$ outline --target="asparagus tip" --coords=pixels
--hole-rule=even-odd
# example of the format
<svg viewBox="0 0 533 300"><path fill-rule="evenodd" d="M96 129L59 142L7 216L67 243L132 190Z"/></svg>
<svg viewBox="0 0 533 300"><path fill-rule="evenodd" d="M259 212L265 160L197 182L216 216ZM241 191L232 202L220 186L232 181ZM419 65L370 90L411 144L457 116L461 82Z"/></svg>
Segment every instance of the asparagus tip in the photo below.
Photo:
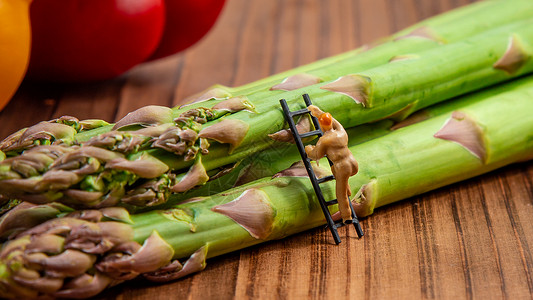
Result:
<svg viewBox="0 0 533 300"><path fill-rule="evenodd" d="M214 140L221 143L226 143L230 144L229 154L231 154L234 149L240 145L247 133L250 125L243 121L235 119L226 119L215 124L203 129L198 136L201 138L205 138Z"/></svg>
<svg viewBox="0 0 533 300"><path fill-rule="evenodd" d="M201 156L198 156L197 160L185 175L178 183L171 187L172 192L183 192L187 191L196 186L204 184L209 180L209 176L207 175L206 170L201 160Z"/></svg>
<svg viewBox="0 0 533 300"><path fill-rule="evenodd" d="M371 107L370 98L372 83L371 78L361 75L347 75L343 76L332 82L322 86L321 89L327 90L333 92L339 93L347 96L354 100L355 102L363 105L363 107Z"/></svg>
<svg viewBox="0 0 533 300"><path fill-rule="evenodd" d="M397 130L401 128L421 122L430 118L429 114L426 110L422 110L409 115L407 118L400 121L395 124L390 128L392 131Z"/></svg>
<svg viewBox="0 0 533 300"><path fill-rule="evenodd" d="M22 232L57 216L62 210L50 204L38 205L27 202L22 202L2 216L0 219L0 237L4 238Z"/></svg>
<svg viewBox="0 0 533 300"><path fill-rule="evenodd" d="M103 216L111 220L118 221L128 224L133 224L133 222L128 211L123 207L106 207L108 208L103 208L99 210L101 211Z"/></svg>
<svg viewBox="0 0 533 300"><path fill-rule="evenodd" d="M129 113L123 118L118 121L111 130L117 130L128 126L137 125L147 126L160 125L166 123L170 123L173 121L172 114L172 109L162 106L153 105L149 105L138 109L134 111Z"/></svg>
<svg viewBox="0 0 533 300"><path fill-rule="evenodd" d="M183 100L184 105L181 105L180 108L183 108L194 103L202 102L213 99L220 99L227 98L232 96L227 89L228 88L218 85L209 88L196 94L192 95L188 97Z"/></svg>
<svg viewBox="0 0 533 300"><path fill-rule="evenodd" d="M139 274L139 273L152 272L168 264L171 260L174 254L173 248L160 236L158 232L154 230L144 243L140 249L132 255L116 257L114 256L108 256L96 264L96 268L100 271L106 273L124 273L133 272Z"/></svg>
<svg viewBox="0 0 533 300"><path fill-rule="evenodd" d="M193 253L183 266L176 260L164 267L154 272L146 273L142 275L150 281L160 282L164 282L177 279L202 270L206 268L206 261L208 248L207 244Z"/></svg>
<svg viewBox="0 0 533 300"><path fill-rule="evenodd" d="M272 178L287 177L308 177L308 173L302 160L294 163L288 168L277 173L272 176ZM314 161L310 163L317 178L321 178L331 174L329 171L321 167Z"/></svg>
<svg viewBox="0 0 533 300"><path fill-rule="evenodd" d="M441 44L445 41L435 33L430 27L426 26L422 26L415 29L409 33L399 37L395 38L395 40L399 40L404 39L416 37L414 38L421 38L431 40Z"/></svg>
<svg viewBox="0 0 533 300"><path fill-rule="evenodd" d="M71 280L60 290L53 294L55 297L62 298L79 299L92 297L100 293L107 287L112 284L113 280L109 277L97 271L96 271L94 275L86 274L81 275Z"/></svg>
<svg viewBox="0 0 533 300"><path fill-rule="evenodd" d="M85 119L87 120L83 120L79 121L80 128L80 132L81 131L89 130L105 126L110 125L109 123L103 120L97 119Z"/></svg>
<svg viewBox="0 0 533 300"><path fill-rule="evenodd" d="M316 84L321 82L321 79L319 77L309 74L303 73L293 75L286 78L280 83L271 87L270 90L275 90L290 91Z"/></svg>
<svg viewBox="0 0 533 300"><path fill-rule="evenodd" d="M463 112L458 111L454 111L451 116L437 133L433 134L435 138L452 141L460 145L482 161L485 164L487 156L487 151L483 136L483 131L476 121Z"/></svg>
<svg viewBox="0 0 533 300"><path fill-rule="evenodd" d="M106 168L121 170L130 172L142 178L155 178L163 174L169 170L169 166L164 163L158 159L152 156L144 153L141 157L135 160L129 160L125 158L117 158L110 161L105 164Z"/></svg>
<svg viewBox="0 0 533 300"><path fill-rule="evenodd" d="M398 55L394 56L389 59L389 63L395 62L408 60L415 59L419 58L420 56L419 55L411 54L408 54L404 55Z"/></svg>
<svg viewBox="0 0 533 300"><path fill-rule="evenodd" d="M9 136L0 143L0 150L5 152L14 151L20 151L25 149L34 147L38 144L34 143L38 140L42 140L46 141L45 143L51 144L60 140L72 140L77 131L72 127L64 124L44 121L25 129L20 130ZM39 142L39 144L43 144L43 142Z"/></svg>
<svg viewBox="0 0 533 300"><path fill-rule="evenodd" d="M232 113L244 110L251 112L256 112L255 107L248 99L246 96L242 95L242 96L233 97L216 104L212 108L212 110L220 110L227 111L231 113Z"/></svg>
<svg viewBox="0 0 533 300"><path fill-rule="evenodd" d="M294 139L290 129L283 129L281 130L276 132L272 134L268 134L269 137L274 140L280 142L294 143ZM311 123L308 117L306 116L305 116L301 118L300 119L296 125L297 130L300 134L311 131Z"/></svg>
<svg viewBox="0 0 533 300"><path fill-rule="evenodd" d="M509 40L508 46L505 52L501 58L495 63L493 65L494 68L502 70L511 75L515 73L529 60L530 56L524 48L517 35L513 34Z"/></svg>
<svg viewBox="0 0 533 300"><path fill-rule="evenodd" d="M213 207L213 211L224 215L230 218L249 232L250 235L257 239L266 239L272 231L275 213L269 203L269 199L266 193L258 189L248 189L233 201Z"/></svg>
<svg viewBox="0 0 533 300"><path fill-rule="evenodd" d="M415 110L419 100L415 100L397 111L390 114L382 118L375 120L378 121L386 119L390 119L397 122L404 120L406 118Z"/></svg>

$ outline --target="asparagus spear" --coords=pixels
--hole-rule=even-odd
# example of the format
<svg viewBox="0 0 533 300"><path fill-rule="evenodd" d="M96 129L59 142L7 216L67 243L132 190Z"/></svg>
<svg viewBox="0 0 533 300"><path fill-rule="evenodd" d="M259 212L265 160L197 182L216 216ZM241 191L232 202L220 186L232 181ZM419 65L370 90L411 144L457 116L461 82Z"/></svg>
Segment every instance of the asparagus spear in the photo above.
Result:
<svg viewBox="0 0 533 300"><path fill-rule="evenodd" d="M53 219L24 232L5 244L0 252L0 296L28 298L42 296L78 298L94 296L107 287L140 275L155 281L173 280L205 268L205 259L268 240L281 238L323 224L324 220L308 178L295 176L298 172L294 169L271 178L266 178L201 200L195 199L165 210L158 210L130 216L123 208L108 208L74 212L62 218ZM507 164L533 158L533 143L530 137L533 130L533 76L498 87L474 97L472 101L453 111L398 130L382 137L351 147L351 151L357 156L362 170L350 180L350 186L359 191L353 200L361 215L368 215L377 207L492 170ZM323 191L328 198L334 195L333 184L325 184Z"/></svg>
<svg viewBox="0 0 533 300"><path fill-rule="evenodd" d="M179 108L174 108L171 115L163 111L164 117L153 121L162 122L171 120L192 109L203 108L211 108L224 99L246 95L255 94L256 101L261 101L265 97L280 94L283 88L271 90L273 86L280 85L285 79L293 82L299 78L324 81L332 80L347 73L355 73L387 63L390 59L400 54L413 53L436 47L442 44L455 42L493 28L499 27L519 20L528 19L533 15L533 3L528 0L495 0L479 2L453 10L426 20L403 30L379 43L370 46L366 45L361 48L328 58L262 79L239 87L231 88L218 85L210 88L193 98L197 100L209 100ZM19 150L39 144L80 142L85 141L92 137L112 130L114 126L100 120L85 120L81 122L74 118L61 118L50 122L68 126L50 125L32 128L33 134L29 139L27 131L25 140L19 144ZM5 150L11 146L11 142L9 138L0 145L0 150ZM20 137L26 129L13 134L12 138Z"/></svg>

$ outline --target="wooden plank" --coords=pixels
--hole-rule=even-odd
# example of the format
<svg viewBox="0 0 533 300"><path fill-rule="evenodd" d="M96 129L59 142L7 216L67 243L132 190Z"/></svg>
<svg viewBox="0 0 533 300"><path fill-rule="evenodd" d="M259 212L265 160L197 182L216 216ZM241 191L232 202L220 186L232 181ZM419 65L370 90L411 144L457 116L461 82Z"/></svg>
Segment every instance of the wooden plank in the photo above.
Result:
<svg viewBox="0 0 533 300"><path fill-rule="evenodd" d="M522 217L529 218L533 212L533 207L531 203L531 198L523 197L528 195L528 191L522 179L524 174L520 172L507 172L503 175L494 176L491 180L482 184L483 193L499 200L500 201L484 201L483 206L485 216L491 232L491 242L494 255L497 259L498 269L504 296L511 299L515 299L522 295L533 292L531 288L531 250L530 246L533 226L522 227L522 222L518 221L520 212ZM508 185L512 182L512 188Z"/></svg>
<svg viewBox="0 0 533 300"><path fill-rule="evenodd" d="M454 215L455 199L448 189L443 189L418 197L411 202L414 219L413 225L416 231L417 241L417 251L419 259L420 289L423 298L441 298L445 299L456 298L465 298L466 287L465 283L461 253L462 241L457 233L457 228L460 224L454 222Z"/></svg>
<svg viewBox="0 0 533 300"><path fill-rule="evenodd" d="M57 105L57 99L61 92L52 88L46 84L23 84L19 90L7 105L0 113L0 138L3 139L9 135L22 128L31 126L39 122L51 119L54 111Z"/></svg>
<svg viewBox="0 0 533 300"><path fill-rule="evenodd" d="M102 119L108 122L113 122L117 111L119 100L119 95L124 83L123 77L117 79L96 83L72 84L64 86L61 97L58 98L57 104L53 113L54 118L60 117L66 115L74 116L81 120L86 119Z"/></svg>

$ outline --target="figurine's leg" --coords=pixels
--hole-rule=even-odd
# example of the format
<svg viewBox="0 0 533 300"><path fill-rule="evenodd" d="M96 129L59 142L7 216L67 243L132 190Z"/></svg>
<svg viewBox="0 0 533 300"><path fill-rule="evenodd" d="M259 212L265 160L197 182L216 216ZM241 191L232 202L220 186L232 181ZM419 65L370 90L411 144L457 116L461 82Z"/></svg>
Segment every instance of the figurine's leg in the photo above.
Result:
<svg viewBox="0 0 533 300"><path fill-rule="evenodd" d="M349 165L349 169L350 167L351 171L348 177L348 178L358 173L358 164L354 157L351 155L349 155L348 161L350 162ZM346 189L348 197L351 197L352 194L351 191L349 184L347 182L346 187Z"/></svg>
<svg viewBox="0 0 533 300"><path fill-rule="evenodd" d="M348 198L352 195L351 194L350 188L348 184L346 184L346 191ZM332 167L331 170L334 177L337 178L337 175L334 167ZM337 184L336 187L338 186ZM336 192L337 194L337 191Z"/></svg>
<svg viewBox="0 0 533 300"><path fill-rule="evenodd" d="M344 176L340 176L339 178L336 178L336 195L339 207L339 210L343 221L350 220L352 219L351 211L349 203L349 199L347 189L348 191L348 177ZM336 173L342 173L341 171Z"/></svg>

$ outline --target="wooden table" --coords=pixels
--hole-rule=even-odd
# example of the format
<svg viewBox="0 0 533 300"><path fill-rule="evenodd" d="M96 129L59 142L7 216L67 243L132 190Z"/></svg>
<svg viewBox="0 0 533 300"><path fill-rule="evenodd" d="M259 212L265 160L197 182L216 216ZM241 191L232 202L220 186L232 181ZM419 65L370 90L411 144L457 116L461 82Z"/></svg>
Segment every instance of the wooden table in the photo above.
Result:
<svg viewBox="0 0 533 300"><path fill-rule="evenodd" d="M165 299L186 298L199 299L254 298L261 299L288 298L371 299L466 298L494 298L525 299L533 296L533 162L526 162L501 169L497 171L380 209L361 222L367 236L358 240L353 230L339 229L343 244L335 246L327 229L320 228L281 240L267 243L209 260L205 271L181 280L163 285L150 284L140 280L113 288L103 295L109 299ZM425 18L469 2L464 0L229 0L217 25L205 39L185 53L137 67L121 77L101 83L71 85L24 83L14 99L0 115L0 136L4 137L22 127L64 115L73 115L79 118L99 118L112 121L139 107L149 104L172 106L180 103L185 97L216 83L233 86L249 82L271 74L351 49L392 33Z"/></svg>

